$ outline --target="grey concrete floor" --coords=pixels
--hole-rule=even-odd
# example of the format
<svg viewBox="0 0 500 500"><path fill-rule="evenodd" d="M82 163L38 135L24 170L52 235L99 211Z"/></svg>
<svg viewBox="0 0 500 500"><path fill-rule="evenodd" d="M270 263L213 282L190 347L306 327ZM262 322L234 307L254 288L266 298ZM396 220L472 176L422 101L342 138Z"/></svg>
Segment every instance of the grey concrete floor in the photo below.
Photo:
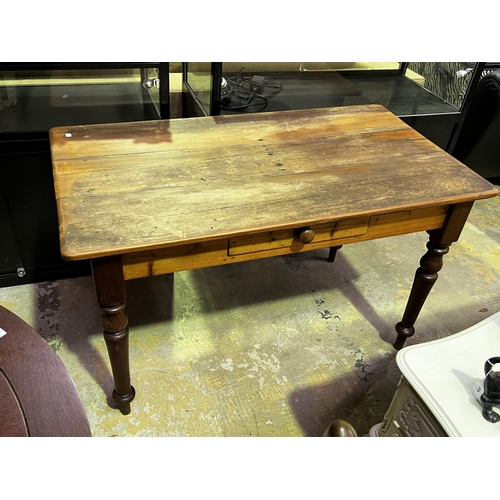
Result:
<svg viewBox="0 0 500 500"><path fill-rule="evenodd" d="M327 262L328 250L322 250L126 282L132 382L137 392L130 415L124 416L109 402L113 384L91 277L55 281L0 289L0 304L19 315L42 335L66 366L75 383L85 407L94 436L320 436L335 417L350 420L361 436L383 419L400 376L392 343L395 339L394 325L400 320L420 258L425 252L426 236L425 232L344 246L333 264ZM416 324L416 333L405 345L433 340L461 331L500 310L500 198L476 202L460 240L451 247L439 277Z"/></svg>

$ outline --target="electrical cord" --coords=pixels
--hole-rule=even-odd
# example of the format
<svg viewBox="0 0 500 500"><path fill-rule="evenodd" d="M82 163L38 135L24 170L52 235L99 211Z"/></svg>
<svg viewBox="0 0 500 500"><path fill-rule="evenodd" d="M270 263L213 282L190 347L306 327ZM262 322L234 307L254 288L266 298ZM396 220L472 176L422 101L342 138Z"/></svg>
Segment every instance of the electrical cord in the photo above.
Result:
<svg viewBox="0 0 500 500"><path fill-rule="evenodd" d="M243 77L244 66L236 75L227 79L222 78L221 99L221 108L225 110L244 111L251 107L253 112L255 107L260 107L259 112L267 108L268 98L282 91L283 85L279 82L270 78L256 75L249 77ZM263 94L267 89L271 89L266 98Z"/></svg>

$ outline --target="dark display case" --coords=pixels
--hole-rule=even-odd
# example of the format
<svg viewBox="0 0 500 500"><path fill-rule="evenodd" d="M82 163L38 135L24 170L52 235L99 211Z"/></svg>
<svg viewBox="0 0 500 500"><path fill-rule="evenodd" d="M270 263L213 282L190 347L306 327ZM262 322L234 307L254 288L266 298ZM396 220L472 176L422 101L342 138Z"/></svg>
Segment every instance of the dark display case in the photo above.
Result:
<svg viewBox="0 0 500 500"><path fill-rule="evenodd" d="M500 183L500 150L498 146L498 138L500 134L500 62L487 62L484 66L479 82L473 89L468 100L467 110L462 114L451 144L450 149L452 155L482 176L496 184Z"/></svg>
<svg viewBox="0 0 500 500"><path fill-rule="evenodd" d="M183 79L184 116L195 116L270 111L364 104L382 104L404 121L445 150L450 147L456 128L467 104L467 95L479 78L485 63L264 63L204 63L190 62L183 65Z"/></svg>
<svg viewBox="0 0 500 500"><path fill-rule="evenodd" d="M0 248L0 287L90 274L89 261L70 262L60 257L58 226L48 134L49 129L56 126L104 123L169 118L169 63L1 63L0 68L0 230L2 237Z"/></svg>

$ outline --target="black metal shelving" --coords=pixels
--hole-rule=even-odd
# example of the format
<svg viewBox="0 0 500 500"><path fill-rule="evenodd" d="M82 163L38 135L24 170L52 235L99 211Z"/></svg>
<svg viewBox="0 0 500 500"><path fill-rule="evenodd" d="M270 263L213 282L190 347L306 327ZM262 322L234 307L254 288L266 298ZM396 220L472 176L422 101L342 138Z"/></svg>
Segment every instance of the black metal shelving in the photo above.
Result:
<svg viewBox="0 0 500 500"><path fill-rule="evenodd" d="M163 119L170 117L169 95L169 63L0 63L0 103L7 103L0 107L0 227L2 238L0 249L0 287L79 276L91 274L89 261L68 262L60 257L58 226L48 133L50 127L82 124ZM115 79L107 84L107 77L121 70L138 70L141 76L134 81ZM81 72L96 71L101 81L81 77ZM59 75L67 75L62 80ZM59 78L53 77L56 71Z"/></svg>

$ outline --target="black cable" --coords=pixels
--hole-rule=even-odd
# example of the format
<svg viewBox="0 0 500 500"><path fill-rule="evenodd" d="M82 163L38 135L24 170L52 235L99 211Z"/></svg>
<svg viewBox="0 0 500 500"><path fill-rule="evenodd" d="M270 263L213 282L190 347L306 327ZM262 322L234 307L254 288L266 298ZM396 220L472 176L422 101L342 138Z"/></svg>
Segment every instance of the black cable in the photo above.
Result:
<svg viewBox="0 0 500 500"><path fill-rule="evenodd" d="M228 84L228 90L225 91L221 101L221 108L228 110L244 110L249 107L262 107L262 111L268 105L268 99L254 91L251 92L240 88L234 89ZM232 100L236 100L238 102L231 104ZM255 98L258 102L253 102Z"/></svg>
<svg viewBox="0 0 500 500"><path fill-rule="evenodd" d="M270 94L274 95L281 91L284 86L279 82L269 78L256 75L249 77L241 77L244 67L238 73L238 74L223 81L223 86L221 96L221 108L225 110L243 111L249 108L261 107L260 111L266 108L269 100L263 94L264 89L275 89ZM232 99L240 100L240 103L231 103ZM256 98L258 102L253 102Z"/></svg>
<svg viewBox="0 0 500 500"><path fill-rule="evenodd" d="M283 89L283 85L275 80L273 80L267 77L263 77L256 75L252 77L231 77L228 79L228 83L232 83L236 86L244 90L252 91L259 89L275 89L277 93ZM244 85L249 86L245 89Z"/></svg>

